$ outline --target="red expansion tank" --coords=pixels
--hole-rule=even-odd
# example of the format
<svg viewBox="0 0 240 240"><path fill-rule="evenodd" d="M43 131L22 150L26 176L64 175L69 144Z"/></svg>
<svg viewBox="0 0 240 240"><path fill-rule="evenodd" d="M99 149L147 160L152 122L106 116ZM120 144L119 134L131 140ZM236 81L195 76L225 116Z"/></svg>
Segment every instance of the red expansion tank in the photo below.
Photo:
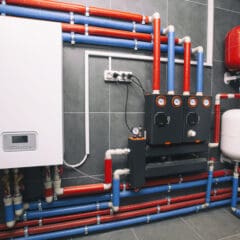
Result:
<svg viewBox="0 0 240 240"><path fill-rule="evenodd" d="M228 70L231 71L240 71L240 26L237 26L228 32L225 38L225 64Z"/></svg>

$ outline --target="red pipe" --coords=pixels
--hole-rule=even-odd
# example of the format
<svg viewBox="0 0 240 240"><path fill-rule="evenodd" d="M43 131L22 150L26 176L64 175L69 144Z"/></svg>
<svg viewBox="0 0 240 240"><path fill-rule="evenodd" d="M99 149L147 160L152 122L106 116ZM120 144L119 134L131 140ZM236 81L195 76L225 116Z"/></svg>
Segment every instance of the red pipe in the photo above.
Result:
<svg viewBox="0 0 240 240"><path fill-rule="evenodd" d="M214 143L219 143L220 139L220 117L221 119L220 112L220 104L216 104L214 108L215 108L215 112L214 125L214 135L213 139Z"/></svg>
<svg viewBox="0 0 240 240"><path fill-rule="evenodd" d="M106 222L122 220L140 216L158 213L159 209L158 205L150 208L139 210L134 211L119 213L112 215L102 216L85 219L81 221L77 220L64 222L62 223L58 223L42 226L32 227L28 228L28 235L38 234L46 232L56 231L65 229L69 229L88 225L97 224L99 219L101 223L106 223ZM173 210L186 207L205 203L205 198L202 198L193 200L182 202L170 205L161 206L161 212L164 212ZM19 229L15 230L0 233L0 239L7 238L15 237L24 236L24 229ZM223 194L211 197L211 201L217 201L231 197L231 193Z"/></svg>
<svg viewBox="0 0 240 240"><path fill-rule="evenodd" d="M160 47L160 42L161 44L160 37L160 24L161 26L160 15L157 13L156 12L153 16L153 85L152 87L153 93L159 93L160 91L160 54L161 56Z"/></svg>
<svg viewBox="0 0 240 240"><path fill-rule="evenodd" d="M184 44L184 74L183 91L184 93L189 94L190 92L190 78L191 64L190 66L191 58L191 42L189 41L185 41Z"/></svg>
<svg viewBox="0 0 240 240"><path fill-rule="evenodd" d="M63 190L63 194L59 196L62 197L66 197L79 195L84 194L91 194L109 191L111 189L108 189L104 188L104 183L97 183L99 184L94 184L75 186L64 187ZM163 178L156 180L149 181L143 186L145 187L149 187L153 186L171 184L180 182L184 182L198 180L204 179L208 177L208 173L206 172L207 173L202 173L191 176L178 177L174 178ZM218 170L216 171L215 171L213 176L215 177L219 177L233 174L231 170ZM111 177L112 179L112 174L110 174L112 170L112 167L110 171L105 171L105 181L108 180L111 184L110 179ZM113 164L109 162L108 163L108 167L105 166L105 170L110 169L110 164ZM127 184L125 186L126 189L131 189L131 185ZM120 188L122 190L124 189L124 185L122 184L121 183Z"/></svg>
<svg viewBox="0 0 240 240"><path fill-rule="evenodd" d="M78 186L74 186L64 187L63 190L63 195L60 196L73 196L81 194L85 194L100 193L105 191L104 184L105 183L99 183L95 184L83 185Z"/></svg>
<svg viewBox="0 0 240 240"><path fill-rule="evenodd" d="M168 204L177 203L185 201L192 200L200 198L205 197L206 193L205 192L201 192L201 193L192 194L184 196L180 196L167 199L163 199L151 201L145 203L141 203L124 206L121 206L118 213L132 211L134 210L147 208L159 205L163 205ZM65 216L63 216L47 218L42 219L42 225L50 224L52 223L56 223L78 219L78 220L86 218L93 217L99 215L107 215L111 214L111 210L109 209L105 209L107 210L101 210L83 213L73 214ZM27 220L29 221L25 221L17 223L14 228L19 228L27 226L34 226L39 225L39 220ZM222 188L224 189L219 189L211 192L212 195L216 195L228 193L231 193L231 188ZM0 226L0 230L7 230L10 228L7 228L5 224L1 224Z"/></svg>
<svg viewBox="0 0 240 240"><path fill-rule="evenodd" d="M58 11L73 12L82 14L86 14L86 6L78 4L61 2L52 0L6 0L7 4L11 4L28 6L33 7L45 9L57 10ZM89 14L94 16L107 17L116 19L120 19L128 21L133 21L142 23L143 20L146 24L149 23L149 19L147 15L144 20L144 17L140 14L131 13L115 10L101 8L93 7L89 7Z"/></svg>
<svg viewBox="0 0 240 240"><path fill-rule="evenodd" d="M112 182L112 159L105 159L104 164L105 179L104 183L105 181L105 184L111 184Z"/></svg>

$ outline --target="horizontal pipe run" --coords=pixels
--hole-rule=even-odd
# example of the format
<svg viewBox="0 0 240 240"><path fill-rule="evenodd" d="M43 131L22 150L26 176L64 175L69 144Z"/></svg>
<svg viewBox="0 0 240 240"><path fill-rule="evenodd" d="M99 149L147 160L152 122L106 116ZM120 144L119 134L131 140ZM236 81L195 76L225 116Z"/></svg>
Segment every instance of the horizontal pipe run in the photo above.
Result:
<svg viewBox="0 0 240 240"><path fill-rule="evenodd" d="M24 206L26 210L46 209L59 207L79 205L105 201L109 201L111 200L111 196L110 194L106 194L104 195L100 195L75 198L67 199L63 199L57 200L51 203L41 202L42 201L32 202L28 203ZM194 181L208 178L208 174L209 173L206 172L202 173L188 176L184 176L173 178L161 178L158 180L154 180L148 181L145 185L145 187L151 187L159 185L164 185L177 183L181 182L181 183L190 181ZM218 177L227 176L232 174L232 170L217 170L213 172L213 177ZM121 189L124 189L123 185L119 185ZM130 189L130 188L127 184L126 189Z"/></svg>
<svg viewBox="0 0 240 240"><path fill-rule="evenodd" d="M31 211L25 212L24 217L25 219L30 220L35 219L48 217L65 215L69 214L85 212L99 210L108 209L109 207L109 202L100 202L102 203L93 204L78 206L59 208L49 210L37 211Z"/></svg>
<svg viewBox="0 0 240 240"><path fill-rule="evenodd" d="M145 188L141 190L138 192L124 191L120 192L120 196L121 198L134 197L151 194L164 192L166 191L170 191L184 189L196 187L203 186L207 184L207 180L200 180L198 181L190 182L174 184L170 185L166 185L148 188ZM225 177L214 178L213 180L213 183L227 182L232 180L232 176L227 176Z"/></svg>
<svg viewBox="0 0 240 240"><path fill-rule="evenodd" d="M78 34L75 34L65 33L65 31L62 35L64 43L65 42L71 43L88 44L99 45L104 46L119 47L137 50L143 50L152 51L153 47L153 44L151 43L140 41L129 40L121 39L117 39L105 37L91 36L82 35ZM182 46L175 46L175 53L182 54L183 54L184 50ZM167 45L163 44L161 44L161 51L165 53L169 50L168 49Z"/></svg>
<svg viewBox="0 0 240 240"><path fill-rule="evenodd" d="M69 23L74 19L74 24L85 24L93 26L123 30L128 31L133 31L145 33L153 33L152 25L147 25L137 24L120 21L105 19L101 18L84 16L76 14L73 15L69 13L57 12L46 10L22 7L18 6L10 5L6 5L0 4L0 12L7 15L21 17L37 19L42 20L54 21L58 22Z"/></svg>
<svg viewBox="0 0 240 240"><path fill-rule="evenodd" d="M28 238L16 238L19 240L25 240L27 239L32 240L36 240L53 239L60 238L77 235L84 235L101 231L111 230L122 227L129 227L129 226L138 224L147 223L168 218L171 217L185 215L191 213L197 212L201 210L206 208L201 204L197 205L183 208L166 212L162 212L133 218L128 218L123 220L106 223L87 226L82 227L73 229L63 230L47 233L45 233L33 236L29 236ZM208 208L210 208L224 206L230 203L232 201L229 199L225 199L227 200L223 200L215 202L210 203Z"/></svg>
<svg viewBox="0 0 240 240"><path fill-rule="evenodd" d="M206 196L206 192L201 192L199 193L191 194L187 195L174 197L170 198L170 197L163 199L140 203L130 205L122 206L119 209L119 213L131 211L141 209L143 209L159 205L163 205L176 203L202 198ZM43 225L73 220L79 219L78 220L95 216L100 215L106 215L111 214L111 210L109 209L105 209L107 210L101 210L83 213L73 214L65 216L61 216L41 219L41 225ZM21 228L27 226L36 226L40 223L38 219L34 220L30 220L19 222L14 226L15 230L17 228ZM218 189L211 192L211 195L214 196L225 194L231 194L231 188L225 188L221 189ZM0 231L8 229L5 224L1 224L0 227ZM0 233L0 240L2 235Z"/></svg>
<svg viewBox="0 0 240 240"><path fill-rule="evenodd" d="M28 227L28 235L32 235L46 232L50 232L65 229L67 229L89 225L104 223L112 221L123 220L121 219L131 218L139 216L157 213L161 212L165 212L181 208L198 204L203 204L205 200L204 197L188 201L183 201L170 205L166 202L165 204L160 206L157 202L151 206L147 208L141 208L141 210L135 207L131 209L131 206L136 206L134 205L125 206L127 211L122 211L117 214L113 215L106 215L96 214L95 217L90 218L81 220L75 218L74 221L69 221L65 220L64 222L34 227ZM17 229L12 231L4 232L0 233L0 239L14 237L24 236L24 229ZM226 194L215 195L211 197L211 201L217 201L231 197L231 192Z"/></svg>
<svg viewBox="0 0 240 240"><path fill-rule="evenodd" d="M97 184L93 184L76 186L64 187L63 190L62 196L68 197L66 196L72 196L86 194L99 193L103 193L105 190L105 184L103 183L99 183Z"/></svg>
<svg viewBox="0 0 240 240"><path fill-rule="evenodd" d="M65 215L73 213L78 213L82 212L98 210L105 209L109 208L109 202L100 202L102 203L83 205L79 206L65 207L47 210L39 211L26 211L24 215L24 219L32 220L32 219L48 217L55 216ZM113 200L115 197L115 203L119 201L120 203L119 197L121 198L134 197L163 192L171 190L175 190L191 188L193 187L202 186L207 184L207 180L201 180L199 181L189 182L185 183L181 183L169 185L165 185L156 187L152 187L143 189L139 192L125 191L120 192L120 196L118 195L113 196ZM213 179L213 183L217 183L230 181L232 180L232 176L228 176L224 177L216 178ZM115 207L119 207L116 204Z"/></svg>
<svg viewBox="0 0 240 240"><path fill-rule="evenodd" d="M107 9L94 7L87 7L83 5L78 4L61 2L52 0L49 1L45 0L6 0L7 4L12 4L21 5L39 8L44 9L48 9L61 11L65 11L83 14L86 15L90 15L103 17L107 17L116 19L120 19L128 21L133 21L141 23L149 23L149 19L148 16L144 16L140 14L133 13L120 11L118 10Z"/></svg>

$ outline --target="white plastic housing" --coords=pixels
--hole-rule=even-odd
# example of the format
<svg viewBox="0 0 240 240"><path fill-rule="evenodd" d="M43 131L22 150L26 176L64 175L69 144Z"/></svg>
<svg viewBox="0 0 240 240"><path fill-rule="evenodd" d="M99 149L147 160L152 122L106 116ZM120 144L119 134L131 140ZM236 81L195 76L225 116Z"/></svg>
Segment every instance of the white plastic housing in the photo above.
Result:
<svg viewBox="0 0 240 240"><path fill-rule="evenodd" d="M0 169L53 165L62 164L63 160L63 128L62 83L62 36L61 25L58 23L52 23L41 21L0 16L0 87L1 91L0 96ZM22 137L23 141L19 138L16 142L12 141L11 134L22 135L30 135L27 137ZM30 146L27 141L31 140Z"/></svg>
<svg viewBox="0 0 240 240"><path fill-rule="evenodd" d="M233 160L240 160L240 109L233 109L225 112L222 116L221 140L221 150L224 155L229 158Z"/></svg>

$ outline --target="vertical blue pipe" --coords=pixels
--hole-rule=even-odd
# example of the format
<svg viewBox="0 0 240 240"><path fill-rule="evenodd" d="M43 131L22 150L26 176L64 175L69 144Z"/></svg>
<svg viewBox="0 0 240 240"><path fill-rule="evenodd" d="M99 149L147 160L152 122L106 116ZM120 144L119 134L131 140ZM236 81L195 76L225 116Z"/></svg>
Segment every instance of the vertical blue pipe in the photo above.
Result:
<svg viewBox="0 0 240 240"><path fill-rule="evenodd" d="M120 203L120 180L118 177L117 179L113 179L113 209L116 208L114 209L118 210Z"/></svg>
<svg viewBox="0 0 240 240"><path fill-rule="evenodd" d="M4 197L3 201L4 201L5 218L6 227L7 225L10 228L14 226L15 222L15 218L14 209L13 200L11 196L9 197Z"/></svg>
<svg viewBox="0 0 240 240"><path fill-rule="evenodd" d="M174 67L175 63L175 32L173 31L169 31L168 34L168 78L167 91L173 93L174 91L174 85L175 71Z"/></svg>
<svg viewBox="0 0 240 240"><path fill-rule="evenodd" d="M238 189L239 182L238 175L239 174L235 174L233 177L232 184L233 182L232 189L232 195L231 206L232 208L236 208L237 206Z"/></svg>
<svg viewBox="0 0 240 240"><path fill-rule="evenodd" d="M206 203L209 204L211 200L211 192L212 188L213 176L213 166L211 166L209 167L208 178L207 184L206 197Z"/></svg>
<svg viewBox="0 0 240 240"><path fill-rule="evenodd" d="M196 92L199 93L203 93L203 66L204 68L203 61L203 51L198 51L197 60L197 83Z"/></svg>

